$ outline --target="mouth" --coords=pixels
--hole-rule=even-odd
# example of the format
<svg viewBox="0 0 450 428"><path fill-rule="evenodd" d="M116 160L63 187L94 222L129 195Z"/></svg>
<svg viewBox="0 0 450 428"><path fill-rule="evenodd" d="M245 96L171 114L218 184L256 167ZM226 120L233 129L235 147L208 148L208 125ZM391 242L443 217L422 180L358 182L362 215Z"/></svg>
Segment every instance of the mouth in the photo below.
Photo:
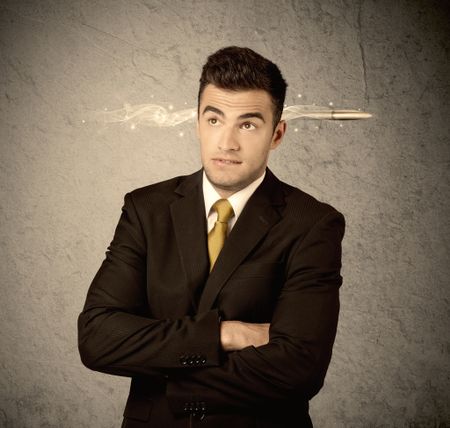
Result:
<svg viewBox="0 0 450 428"><path fill-rule="evenodd" d="M213 158L212 161L217 164L222 165L237 165L243 163L240 161L230 159L218 158Z"/></svg>

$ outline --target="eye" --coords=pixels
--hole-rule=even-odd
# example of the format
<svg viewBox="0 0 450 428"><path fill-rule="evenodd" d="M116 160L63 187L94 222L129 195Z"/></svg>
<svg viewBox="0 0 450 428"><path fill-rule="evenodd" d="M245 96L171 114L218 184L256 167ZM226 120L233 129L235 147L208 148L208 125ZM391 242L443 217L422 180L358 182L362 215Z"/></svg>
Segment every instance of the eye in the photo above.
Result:
<svg viewBox="0 0 450 428"><path fill-rule="evenodd" d="M241 125L241 127L242 129L247 130L251 130L256 129L256 127L253 123L249 122L246 122Z"/></svg>
<svg viewBox="0 0 450 428"><path fill-rule="evenodd" d="M207 119L207 121L210 125L215 126L219 123L219 122L217 118L211 118Z"/></svg>

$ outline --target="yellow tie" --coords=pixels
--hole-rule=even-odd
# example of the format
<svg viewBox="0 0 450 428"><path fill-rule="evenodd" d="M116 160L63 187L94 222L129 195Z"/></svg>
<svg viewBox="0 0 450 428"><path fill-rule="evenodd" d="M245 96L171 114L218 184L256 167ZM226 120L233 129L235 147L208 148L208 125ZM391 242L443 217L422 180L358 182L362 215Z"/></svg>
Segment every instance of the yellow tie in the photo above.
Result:
<svg viewBox="0 0 450 428"><path fill-rule="evenodd" d="M228 222L234 215L233 208L227 199L218 199L212 207L218 214L217 220L213 228L208 235L208 249L210 261L210 272L224 244L227 234Z"/></svg>

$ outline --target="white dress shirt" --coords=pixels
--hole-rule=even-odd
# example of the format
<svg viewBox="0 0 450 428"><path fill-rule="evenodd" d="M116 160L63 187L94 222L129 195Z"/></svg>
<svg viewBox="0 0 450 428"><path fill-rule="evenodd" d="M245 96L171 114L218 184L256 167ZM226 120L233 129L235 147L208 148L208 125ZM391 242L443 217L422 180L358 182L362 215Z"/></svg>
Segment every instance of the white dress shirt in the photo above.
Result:
<svg viewBox="0 0 450 428"><path fill-rule="evenodd" d="M266 173L265 170L263 175L244 188L227 198L233 209L235 215L229 220L227 233L229 234L230 232L244 208L247 202L254 192L264 179ZM219 199L223 199L215 189L207 177L205 171L203 171L203 183L202 181L206 217L208 234L212 229L217 219L217 212L211 209L213 204Z"/></svg>

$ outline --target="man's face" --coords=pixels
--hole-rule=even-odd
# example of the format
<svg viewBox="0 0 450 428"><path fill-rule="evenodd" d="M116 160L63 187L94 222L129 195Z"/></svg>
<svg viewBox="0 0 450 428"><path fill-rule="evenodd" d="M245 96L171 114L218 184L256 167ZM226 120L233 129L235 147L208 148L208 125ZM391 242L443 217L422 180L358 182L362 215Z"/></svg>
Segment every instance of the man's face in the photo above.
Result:
<svg viewBox="0 0 450 428"><path fill-rule="evenodd" d="M261 176L266 167L270 150L274 149L280 144L287 125L282 120L273 131L273 109L270 95L264 90L251 90L233 91L219 88L208 83L201 96L197 128L201 149L201 158L204 169L208 178L221 196L225 198L242 189Z"/></svg>

